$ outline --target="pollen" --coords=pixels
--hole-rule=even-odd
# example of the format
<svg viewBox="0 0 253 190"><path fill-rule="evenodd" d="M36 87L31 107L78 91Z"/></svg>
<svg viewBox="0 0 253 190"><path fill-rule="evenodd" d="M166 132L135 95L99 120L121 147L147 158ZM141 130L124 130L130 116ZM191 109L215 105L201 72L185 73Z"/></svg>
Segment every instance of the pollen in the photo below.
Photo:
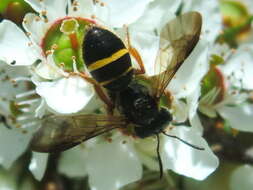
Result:
<svg viewBox="0 0 253 190"><path fill-rule="evenodd" d="M48 23L48 18L44 18L44 22L47 23Z"/></svg>
<svg viewBox="0 0 253 190"><path fill-rule="evenodd" d="M47 11L43 10L45 11L41 11L41 15L44 16L48 15L47 14Z"/></svg>
<svg viewBox="0 0 253 190"><path fill-rule="evenodd" d="M31 36L31 33L30 32L26 32L27 37L28 36Z"/></svg>
<svg viewBox="0 0 253 190"><path fill-rule="evenodd" d="M46 56L47 56L53 53L53 50L48 50L45 52Z"/></svg>
<svg viewBox="0 0 253 190"><path fill-rule="evenodd" d="M232 48L231 51L232 54L236 53L236 49Z"/></svg>
<svg viewBox="0 0 253 190"><path fill-rule="evenodd" d="M92 20L93 19L96 19L96 16L95 15L91 15Z"/></svg>
<svg viewBox="0 0 253 190"><path fill-rule="evenodd" d="M62 62L58 65L60 65L60 67L64 68L65 67L65 63L63 62Z"/></svg>
<svg viewBox="0 0 253 190"><path fill-rule="evenodd" d="M36 20L37 22L41 20L42 19L38 16L36 16L35 18L35 22Z"/></svg>
<svg viewBox="0 0 253 190"><path fill-rule="evenodd" d="M51 47L52 50L56 50L58 47L58 45L57 44L53 44Z"/></svg>
<svg viewBox="0 0 253 190"><path fill-rule="evenodd" d="M78 6L78 2L77 1L73 1L73 5L72 3L73 6Z"/></svg>

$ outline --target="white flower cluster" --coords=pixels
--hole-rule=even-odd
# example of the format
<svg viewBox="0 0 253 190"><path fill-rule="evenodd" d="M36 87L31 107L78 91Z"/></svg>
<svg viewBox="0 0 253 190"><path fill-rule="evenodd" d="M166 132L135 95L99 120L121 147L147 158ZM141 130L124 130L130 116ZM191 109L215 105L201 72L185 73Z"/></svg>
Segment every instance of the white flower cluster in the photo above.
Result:
<svg viewBox="0 0 253 190"><path fill-rule="evenodd" d="M172 101L170 110L173 115L173 122L178 124L169 131L170 135L176 136L194 145L204 148L204 150L197 150L173 138L161 137L161 158L164 169L171 170L179 174L199 180L203 180L208 176L218 167L219 161L203 137L203 128L198 114L198 110L212 119L219 115L230 123L231 127L238 130L253 132L253 105L246 100L251 99L253 68L252 64L253 54L253 46L248 44L241 45L235 53L227 47L215 44L215 40L222 28L220 12L216 1L189 0L182 1L164 0L127 0L123 1L113 0L94 1L90 0L25 0L37 13L28 13L25 17L23 23L23 30L9 20L3 20L0 24L0 83L1 87L0 96L0 113L3 121L0 125L0 164L6 168L10 167L16 159L26 151L34 132L40 125L41 118L48 114L63 115L90 114L97 110L104 110L103 103L95 92L93 85L78 75L72 75L66 65L78 73L87 69L81 68L78 56L74 56L65 49L57 52L57 47L51 46L50 40L57 41L61 34L52 35L52 31L63 21L70 18L93 21L113 31L125 41L125 27L128 26L131 45L137 49L143 60L147 76L153 76L155 72L155 64L159 48L160 38L159 34L163 26L177 16L175 14L182 5L181 12L196 11L200 12L203 18L203 25L199 42L180 68L166 89L170 93ZM99 137L94 138L61 154L58 168L59 172L70 177L80 177L88 175L91 188L95 190L116 190L125 185L141 179L143 170L143 165L152 170L159 170L156 153L157 141L151 137L144 139L137 139L124 135L120 132L115 130L112 135L110 142L104 141ZM220 83L206 93L202 93L203 80L212 69L209 63L214 55L225 60L225 64L215 67L216 74L220 77ZM29 168L37 180L42 179L47 164L48 154L33 152Z"/></svg>

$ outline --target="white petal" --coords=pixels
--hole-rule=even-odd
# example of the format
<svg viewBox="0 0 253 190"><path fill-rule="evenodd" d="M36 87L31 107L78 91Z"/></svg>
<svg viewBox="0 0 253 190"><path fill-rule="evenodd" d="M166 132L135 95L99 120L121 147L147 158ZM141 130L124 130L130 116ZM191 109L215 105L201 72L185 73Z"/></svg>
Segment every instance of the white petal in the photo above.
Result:
<svg viewBox="0 0 253 190"><path fill-rule="evenodd" d="M70 4L69 7L68 15L73 16L87 18L91 18L94 14L94 10L95 8L92 0L85 1L83 0L77 0L78 4L78 6L77 7Z"/></svg>
<svg viewBox="0 0 253 190"><path fill-rule="evenodd" d="M195 114L193 117L193 118L190 119L190 123L193 129L195 129L195 131L201 135L203 134L204 127L203 126L198 115L199 114Z"/></svg>
<svg viewBox="0 0 253 190"><path fill-rule="evenodd" d="M135 149L137 153L139 158L143 164L144 165L151 170L159 171L159 165L157 161L157 155L156 151L157 145L157 139L152 137L148 138L142 139L135 139L134 141Z"/></svg>
<svg viewBox="0 0 253 190"><path fill-rule="evenodd" d="M232 128L238 129L238 130L242 131L253 132L253 105L247 104L243 104L245 105L231 106L224 106L217 109L219 110L217 110L222 117L228 121Z"/></svg>
<svg viewBox="0 0 253 190"><path fill-rule="evenodd" d="M7 20L4 20L0 25L0 50L1 48L0 55L0 60L2 60L8 63L9 64L14 61L16 61L16 65L31 65L37 59L33 49L32 50L32 46L28 46L28 45L30 41L22 31L22 30L18 28L15 24Z"/></svg>
<svg viewBox="0 0 253 190"><path fill-rule="evenodd" d="M3 90L0 91L0 113L7 115L9 112L9 101L16 99L16 95L20 93L27 91L27 83L19 79L25 78L29 75L27 67L23 66L14 67L0 61L0 85ZM13 81L17 81L14 84Z"/></svg>
<svg viewBox="0 0 253 190"><path fill-rule="evenodd" d="M32 154L32 158L30 163L29 165L29 169L37 180L41 180L44 175L46 168L48 159L48 155L47 153L43 153L33 152Z"/></svg>
<svg viewBox="0 0 253 190"><path fill-rule="evenodd" d="M49 20L53 21L55 20L63 17L66 16L67 0L43 0L44 5L45 9L47 12L47 16Z"/></svg>
<svg viewBox="0 0 253 190"><path fill-rule="evenodd" d="M188 114L186 110L187 105L182 101L177 99L174 99L172 103L172 104L173 120L180 123L181 122L182 122L186 121Z"/></svg>
<svg viewBox="0 0 253 190"><path fill-rule="evenodd" d="M250 165L244 165L239 167L238 167L232 174L230 178L230 189L233 190L239 190L237 189L243 190L247 190L252 189L253 185L253 180L252 182L253 174L253 167Z"/></svg>
<svg viewBox="0 0 253 190"><path fill-rule="evenodd" d="M48 28L46 27L47 25L38 15L31 13L27 13L24 18L25 22L23 22L23 27L24 27L26 31L30 33L30 37L33 41L34 42L39 46L41 43L43 38L46 33Z"/></svg>
<svg viewBox="0 0 253 190"><path fill-rule="evenodd" d="M33 9L34 9L39 13L41 13L41 11L46 11L46 15L49 21L51 22L62 17L66 16L66 14L67 0L45 0L41 1L33 0L24 0L29 4L30 4Z"/></svg>
<svg viewBox="0 0 253 190"><path fill-rule="evenodd" d="M53 54L51 54L46 58L48 59L43 59L41 63L37 65L37 67L35 69L36 74L40 76L41 78L50 80L59 78L63 76L64 75L64 71L60 68L56 66L54 61Z"/></svg>
<svg viewBox="0 0 253 190"><path fill-rule="evenodd" d="M188 128L183 126L178 126L172 130L169 134L174 135L192 144L206 149L204 150L197 150L175 139L167 137L164 137L165 142L162 154L163 163L165 168L171 169L175 172L179 174L199 180L203 180L215 170L218 166L219 161L218 161L217 157L213 154L206 141L193 129Z"/></svg>
<svg viewBox="0 0 253 190"><path fill-rule="evenodd" d="M95 13L95 15L100 18L98 19L104 20L103 16L105 16L105 14L99 15L100 12L105 12L105 9L108 9L109 13L109 24L115 27L121 27L125 24L130 24L137 20L143 13L146 7L149 3L153 1L154 0L137 0L139 1L133 0L120 1L116 0L103 0L104 4L105 2L105 7L98 7Z"/></svg>
<svg viewBox="0 0 253 190"><path fill-rule="evenodd" d="M1 123L0 125L0 163L4 168L8 169L18 157L22 155L25 151L28 146L30 140L32 136L31 130L26 133L22 133L22 131L23 130L14 128L12 129L8 129L4 126Z"/></svg>
<svg viewBox="0 0 253 190"><path fill-rule="evenodd" d="M140 179L142 175L142 166L129 140L123 145L122 139L118 139L114 139L111 143L106 142L98 145L90 151L89 155L89 159L87 163L87 168L89 175L89 182L92 190L117 190L121 187L127 184L135 181Z"/></svg>
<svg viewBox="0 0 253 190"><path fill-rule="evenodd" d="M189 119L191 120L196 114L199 103L198 102L200 95L201 91L200 93L201 88L200 90L200 86L201 85L197 86L196 90L194 91L190 94L189 95L186 100L187 102L188 109L189 111L188 110L189 114Z"/></svg>
<svg viewBox="0 0 253 190"><path fill-rule="evenodd" d="M135 22L131 25L130 24L130 28L134 28L135 30L140 31L153 33L156 31L159 35L159 33L161 29L167 22L175 17L174 12L175 14L176 10L179 6L181 1L180 0L176 1L172 0L158 0L151 2L145 10L142 16Z"/></svg>
<svg viewBox="0 0 253 190"><path fill-rule="evenodd" d="M47 105L55 111L59 113L67 114L68 113L75 113L79 111L85 107L87 105L94 95L94 91L92 85L81 78L76 76L76 77L72 76L74 77L67 78L63 78L53 82L42 82L37 86L36 90L38 94L44 98L45 98Z"/></svg>
<svg viewBox="0 0 253 190"><path fill-rule="evenodd" d="M223 66L221 66L222 71L227 77L230 76L230 82L231 82L233 86L235 86L239 88L243 88L248 90L252 90L253 88L252 79L253 81L253 64L252 66L253 58L253 46L251 45L242 45L230 58L227 63Z"/></svg>
<svg viewBox="0 0 253 190"><path fill-rule="evenodd" d="M200 40L192 52L189 56L185 61L167 88L170 91L178 98L185 97L192 93L200 84L201 80L208 70L209 65L208 64L207 56L208 50L208 45L206 41L204 40Z"/></svg>
<svg viewBox="0 0 253 190"><path fill-rule="evenodd" d="M220 32L222 28L222 18L219 7L219 2L216 0L209 1L197 0L184 0L183 3L183 12L193 11L197 11L201 13L203 21L202 23L203 23L202 29L203 37L204 38L210 42L214 42L214 41L220 33Z"/></svg>
<svg viewBox="0 0 253 190"><path fill-rule="evenodd" d="M156 36L152 35L148 33L139 32L135 31L131 31L130 35L131 43L132 41L132 46L137 49L141 56L145 67L146 73L149 76L151 76L155 74L155 68L154 70L156 57L159 47L159 38Z"/></svg>
<svg viewBox="0 0 253 190"><path fill-rule="evenodd" d="M26 2L37 12L39 13L40 12L42 8L40 2L41 1L35 0L23 0Z"/></svg>
<svg viewBox="0 0 253 190"><path fill-rule="evenodd" d="M75 147L62 153L60 158L59 163L58 169L60 173L64 174L70 177L83 177L87 175L87 171L86 167L87 163L87 158L88 154L87 149L86 149L81 145L76 147Z"/></svg>

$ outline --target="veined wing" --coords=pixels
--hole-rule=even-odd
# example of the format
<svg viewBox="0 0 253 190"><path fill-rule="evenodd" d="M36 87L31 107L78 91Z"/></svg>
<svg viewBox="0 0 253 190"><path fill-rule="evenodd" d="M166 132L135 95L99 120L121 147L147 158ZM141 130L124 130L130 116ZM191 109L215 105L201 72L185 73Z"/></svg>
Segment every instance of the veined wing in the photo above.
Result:
<svg viewBox="0 0 253 190"><path fill-rule="evenodd" d="M156 70L160 73L153 77L154 82L155 90L154 94L157 99L159 99L170 82L184 61L189 55L192 51L198 42L201 30L202 23L202 19L201 15L197 12L188 12L177 17L173 20L165 25L162 29L160 36L160 50L157 56L156 66Z"/></svg>
<svg viewBox="0 0 253 190"><path fill-rule="evenodd" d="M67 149L71 148L87 140L102 134L112 131L113 129L120 128L124 127L126 125L126 121L124 117L120 116L113 116L98 114L93 114L91 115L65 116L50 116L46 117L42 120L42 124L40 128L34 135L30 146L33 151L42 152L48 152L63 151Z"/></svg>

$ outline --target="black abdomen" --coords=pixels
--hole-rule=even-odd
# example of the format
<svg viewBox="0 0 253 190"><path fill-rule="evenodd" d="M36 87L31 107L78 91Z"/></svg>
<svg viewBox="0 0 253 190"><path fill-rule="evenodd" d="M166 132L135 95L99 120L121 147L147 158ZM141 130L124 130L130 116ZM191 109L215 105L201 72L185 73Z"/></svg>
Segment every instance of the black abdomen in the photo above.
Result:
<svg viewBox="0 0 253 190"><path fill-rule="evenodd" d="M83 57L86 65L93 78L103 86L109 90L114 91L120 91L128 86L132 78L133 72L131 65L131 60L128 51L122 41L116 35L109 31L101 28L95 27L91 27L87 32L84 38L83 45Z"/></svg>

